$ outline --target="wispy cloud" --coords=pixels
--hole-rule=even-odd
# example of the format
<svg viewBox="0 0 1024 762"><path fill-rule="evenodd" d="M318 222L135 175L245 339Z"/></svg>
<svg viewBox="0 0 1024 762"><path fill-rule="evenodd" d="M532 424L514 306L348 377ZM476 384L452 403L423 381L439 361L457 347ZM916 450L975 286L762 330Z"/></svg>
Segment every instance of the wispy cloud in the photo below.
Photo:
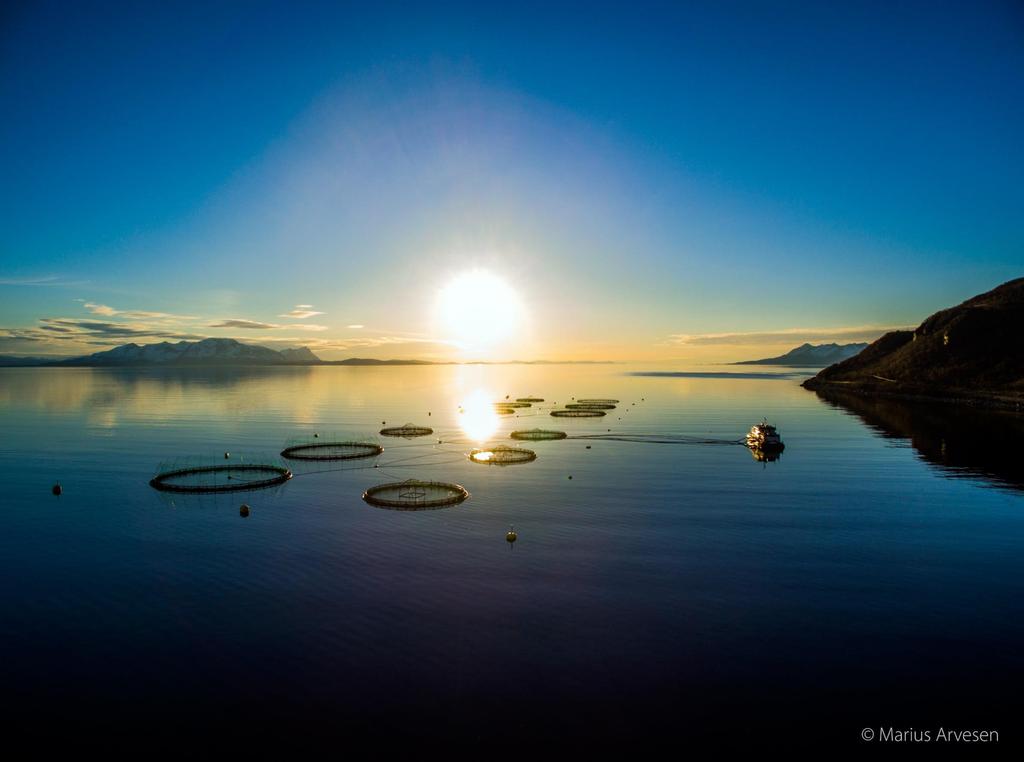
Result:
<svg viewBox="0 0 1024 762"><path fill-rule="evenodd" d="M279 315L279 317L298 319L304 319L315 316L325 314L325 312L313 310L311 304L300 304L290 311Z"/></svg>
<svg viewBox="0 0 1024 762"><path fill-rule="evenodd" d="M196 320L196 316L180 315L160 312L133 310L120 310L107 305L90 302L85 302L83 306L91 313L109 317L121 317L126 319L139 320L153 319L158 320L180 320L185 321Z"/></svg>
<svg viewBox="0 0 1024 762"><path fill-rule="evenodd" d="M206 337L202 335L172 330L141 324L132 324L70 318L41 318L39 326L26 328L0 328L0 339L18 342L30 342L53 346L78 344L99 345L116 345L137 340L198 340Z"/></svg>
<svg viewBox="0 0 1024 762"><path fill-rule="evenodd" d="M140 323L126 323L69 318L41 318L39 330L54 333L74 334L80 337L87 336L109 338L122 338L149 337L167 339L191 339L204 338L203 336Z"/></svg>
<svg viewBox="0 0 1024 762"><path fill-rule="evenodd" d="M107 316L112 316L117 315L119 311L109 306L90 302L86 302L84 305L85 309L92 313Z"/></svg>
<svg viewBox="0 0 1024 762"><path fill-rule="evenodd" d="M346 326L349 329L363 329L365 326L362 324L351 324Z"/></svg>
<svg viewBox="0 0 1024 762"><path fill-rule="evenodd" d="M261 333L260 342L300 346L311 343L308 338L279 336L282 332L319 333L329 330L326 325L292 322L281 324L244 318L211 319L150 310L126 309L83 299L75 299L90 317L41 317L35 326L0 328L0 350L63 353L81 353L94 346L114 346L130 342L142 343L163 341L198 340L210 337L211 332L203 332L197 321L204 320L206 329L230 329L244 333L252 332ZM275 334L272 341L266 334Z"/></svg>
<svg viewBox="0 0 1024 762"><path fill-rule="evenodd" d="M260 330L270 330L280 328L281 326L274 324L264 322L245 319L225 319L219 322L209 324L209 328L234 328Z"/></svg>
<svg viewBox="0 0 1024 762"><path fill-rule="evenodd" d="M209 324L209 328L231 328L251 330L276 330L280 329L316 331L322 331L327 330L327 326L312 324L292 324L284 325L253 320L236 318L224 319L218 322Z"/></svg>
<svg viewBox="0 0 1024 762"><path fill-rule="evenodd" d="M104 348L132 342L144 343L160 341L200 340L208 336L140 322L122 322L62 317L41 318L38 326L25 328L0 328L0 351L66 355L91 351L88 347ZM343 339L323 338L295 335L278 335L273 328L297 328L310 330L309 326L275 326L271 325L268 333L260 336L257 343L281 347L293 347L306 346L316 351L345 351L386 347L416 346L425 347L429 345L440 347L453 345L450 341L429 337L391 334ZM240 320L222 321L222 323L239 323L247 329L259 321Z"/></svg>
<svg viewBox="0 0 1024 762"><path fill-rule="evenodd" d="M54 287L73 286L79 286L88 283L88 281L82 280L70 280L61 276L53 275L48 276L22 277L0 277L0 286Z"/></svg>
<svg viewBox="0 0 1024 762"><path fill-rule="evenodd" d="M860 326L848 326L835 328L797 328L768 331L692 334L673 334L668 337L668 343L680 345L750 345L789 342L799 343L810 342L856 342L873 341L885 333L894 330L901 330L906 327Z"/></svg>
<svg viewBox="0 0 1024 762"><path fill-rule="evenodd" d="M306 346L314 350L347 350L361 348L369 348L400 345L424 345L431 344L441 346L452 346L452 342L446 340L429 338L412 338L405 336L395 336L383 335L381 336L345 339L299 337L269 337L260 339L260 343L269 344L287 344L299 346Z"/></svg>

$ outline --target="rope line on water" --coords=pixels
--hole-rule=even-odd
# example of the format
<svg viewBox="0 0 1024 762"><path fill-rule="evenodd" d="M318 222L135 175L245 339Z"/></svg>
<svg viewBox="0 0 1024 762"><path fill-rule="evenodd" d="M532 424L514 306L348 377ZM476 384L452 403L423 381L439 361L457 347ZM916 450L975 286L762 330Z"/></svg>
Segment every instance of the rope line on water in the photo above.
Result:
<svg viewBox="0 0 1024 762"><path fill-rule="evenodd" d="M704 438L685 435L665 434L591 434L587 435L569 435L566 439L615 441L641 443L672 444L710 445L731 446L746 444L744 438L732 440L712 438Z"/></svg>
<svg viewBox="0 0 1024 762"><path fill-rule="evenodd" d="M410 443L386 448L385 452L397 449L431 447L431 451L415 455L408 456L384 463L366 463L358 465L346 465L330 468L322 468L293 472L293 479L308 475L372 469L379 471L388 478L401 479L401 475L388 472L392 469L400 469L431 466L449 465L462 462L469 456L457 446L474 443L464 439L447 439L442 443ZM740 446L746 444L745 438L726 439L674 434L642 434L602 433L600 434L578 434L566 436L568 440L605 441L636 443L724 446ZM440 458L447 456L445 460L424 461L431 458ZM232 480L245 484L249 481Z"/></svg>

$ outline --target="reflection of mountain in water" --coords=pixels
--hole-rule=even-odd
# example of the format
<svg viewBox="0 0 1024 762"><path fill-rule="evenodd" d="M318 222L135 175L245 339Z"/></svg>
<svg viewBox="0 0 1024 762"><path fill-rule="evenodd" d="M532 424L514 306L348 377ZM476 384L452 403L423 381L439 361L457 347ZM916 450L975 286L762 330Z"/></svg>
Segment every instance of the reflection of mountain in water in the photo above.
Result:
<svg viewBox="0 0 1024 762"><path fill-rule="evenodd" d="M223 414L225 404L236 410L241 406L261 407L266 404L267 395L281 390L310 397L320 390L311 387L316 369L309 366L281 366L231 367L72 368L21 369L7 372L0 387L0 406L34 407L54 411L86 410L93 414L99 411L119 411L132 408L149 411L158 405L166 418L182 414Z"/></svg>
<svg viewBox="0 0 1024 762"><path fill-rule="evenodd" d="M996 485L1024 491L1024 469L1018 447L1024 439L1024 418L1021 414L948 405L911 402L885 398L875 398L818 390L817 394L829 404L855 414L869 426L888 438L909 439L913 447L924 460L951 476L986 479Z"/></svg>

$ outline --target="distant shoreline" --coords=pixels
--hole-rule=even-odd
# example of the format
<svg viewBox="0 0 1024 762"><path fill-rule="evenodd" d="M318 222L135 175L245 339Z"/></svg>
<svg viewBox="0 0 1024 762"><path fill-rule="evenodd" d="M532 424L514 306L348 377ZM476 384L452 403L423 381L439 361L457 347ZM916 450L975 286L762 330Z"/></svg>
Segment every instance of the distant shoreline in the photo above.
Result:
<svg viewBox="0 0 1024 762"><path fill-rule="evenodd" d="M736 372L712 371L708 372L696 371L637 371L629 373L629 376L653 378L707 378L749 380L789 380L806 375L806 371L801 371L795 367L792 372L767 371L762 373L740 371Z"/></svg>
<svg viewBox="0 0 1024 762"><path fill-rule="evenodd" d="M769 362L758 360L753 361L743 361L728 363L724 363L725 365L748 366L775 367L785 367L799 369L815 369L820 370L829 366L819 363L783 363Z"/></svg>
<svg viewBox="0 0 1024 762"><path fill-rule="evenodd" d="M336 361L306 362L242 363L237 362L147 363L68 363L63 360L18 362L0 362L0 369L19 368L42 368L63 369L67 368L144 369L170 368L181 369L210 368L256 368L340 366L344 367L435 366L512 365L607 365L622 364L616 361L548 361L544 360L528 361L513 360L509 361L441 361L349 359Z"/></svg>

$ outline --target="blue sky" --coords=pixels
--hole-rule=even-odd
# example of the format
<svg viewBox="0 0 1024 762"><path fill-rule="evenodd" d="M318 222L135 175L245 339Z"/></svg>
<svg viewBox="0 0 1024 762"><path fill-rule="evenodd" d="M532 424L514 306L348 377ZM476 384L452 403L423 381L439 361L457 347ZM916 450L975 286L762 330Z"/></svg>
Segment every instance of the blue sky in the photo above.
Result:
<svg viewBox="0 0 1024 762"><path fill-rule="evenodd" d="M335 4L30 4L3 10L0 22L0 353L78 354L118 343L216 335L276 346L309 344L326 357L360 356L459 357L460 347L436 320L438 293L468 268L492 272L517 292L527 318L488 355L497 358L732 359L802 341L869 338L1023 274L1024 7L1010 3L822 3L622 4L397 4L381 9Z"/></svg>

